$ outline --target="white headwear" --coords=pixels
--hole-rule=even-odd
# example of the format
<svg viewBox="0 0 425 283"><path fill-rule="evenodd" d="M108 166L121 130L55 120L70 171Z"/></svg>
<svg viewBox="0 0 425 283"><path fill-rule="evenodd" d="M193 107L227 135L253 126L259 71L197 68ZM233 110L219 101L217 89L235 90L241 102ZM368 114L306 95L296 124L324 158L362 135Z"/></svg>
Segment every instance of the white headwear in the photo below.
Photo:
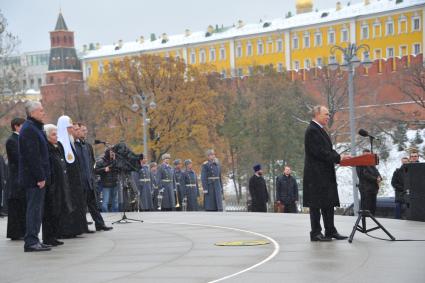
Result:
<svg viewBox="0 0 425 283"><path fill-rule="evenodd" d="M67 130L68 127L73 127L71 118L69 117L64 115L60 117L59 118L57 123L58 133L58 141L63 145L64 149L65 156L66 162L72 164L75 160L75 158L74 154L72 150L70 138L69 134Z"/></svg>

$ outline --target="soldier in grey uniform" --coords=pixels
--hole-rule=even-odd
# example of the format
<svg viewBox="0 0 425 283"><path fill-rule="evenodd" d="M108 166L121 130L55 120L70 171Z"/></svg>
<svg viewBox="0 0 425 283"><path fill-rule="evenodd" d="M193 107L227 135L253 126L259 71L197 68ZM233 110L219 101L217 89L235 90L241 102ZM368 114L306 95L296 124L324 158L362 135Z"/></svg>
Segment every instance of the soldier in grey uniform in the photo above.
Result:
<svg viewBox="0 0 425 283"><path fill-rule="evenodd" d="M196 211L199 209L198 204L198 198L200 194L199 191L197 176L192 167L193 167L192 161L190 159L186 159L188 160L185 160L185 165L186 169L184 173L183 174L183 183L186 189L187 207L187 211Z"/></svg>
<svg viewBox="0 0 425 283"><path fill-rule="evenodd" d="M162 211L170 211L175 209L175 196L174 198L175 190L175 184L172 167L169 164L171 158L170 154L163 154L162 157L163 163L159 166L158 171L158 177L160 192L162 196L162 200L160 206Z"/></svg>
<svg viewBox="0 0 425 283"><path fill-rule="evenodd" d="M177 200L176 207L176 211L183 211L184 209L183 205L184 199L186 192L185 188L182 183L183 176L182 165L183 165L181 160L180 159L176 159L175 161L174 159L174 172L173 170L176 189L176 202Z"/></svg>
<svg viewBox="0 0 425 283"><path fill-rule="evenodd" d="M149 166L147 163L147 158L141 154L140 157L140 168L138 172L134 172L135 178L134 177L139 193L139 209L143 211L149 211L153 210L153 204L151 190L151 176Z"/></svg>
<svg viewBox="0 0 425 283"><path fill-rule="evenodd" d="M150 166L151 189L153 205L153 210L158 210L159 204L159 198L158 200L159 194L159 184L157 172L158 167L156 162L151 162L149 166Z"/></svg>
<svg viewBox="0 0 425 283"><path fill-rule="evenodd" d="M204 194L204 206L206 211L223 211L223 188L221 176L221 167L216 159L214 150L211 149L207 151L208 160L202 164L201 177Z"/></svg>

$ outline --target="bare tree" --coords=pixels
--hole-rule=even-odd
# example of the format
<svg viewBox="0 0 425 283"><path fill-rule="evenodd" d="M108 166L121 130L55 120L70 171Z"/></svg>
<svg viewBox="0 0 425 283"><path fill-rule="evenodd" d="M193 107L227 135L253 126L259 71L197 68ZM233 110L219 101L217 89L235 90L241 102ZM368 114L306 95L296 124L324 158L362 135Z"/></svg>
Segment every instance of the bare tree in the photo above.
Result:
<svg viewBox="0 0 425 283"><path fill-rule="evenodd" d="M425 109L425 69L422 63L413 64L407 69L399 75L398 85L400 90L405 96L409 98L422 108Z"/></svg>

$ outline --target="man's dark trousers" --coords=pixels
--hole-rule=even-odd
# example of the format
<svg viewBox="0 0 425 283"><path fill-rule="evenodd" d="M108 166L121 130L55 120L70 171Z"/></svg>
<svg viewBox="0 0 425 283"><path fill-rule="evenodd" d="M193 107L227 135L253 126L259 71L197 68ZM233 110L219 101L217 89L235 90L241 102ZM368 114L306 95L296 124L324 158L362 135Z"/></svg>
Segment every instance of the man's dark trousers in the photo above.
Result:
<svg viewBox="0 0 425 283"><path fill-rule="evenodd" d="M27 205L26 220L26 231L24 239L25 241L25 247L30 247L40 242L38 236L40 229L42 221L44 205L45 192L45 188L41 189L37 187L26 188Z"/></svg>
<svg viewBox="0 0 425 283"><path fill-rule="evenodd" d="M311 232L311 236L315 236L321 233L322 227L321 229L320 221L320 217L322 213L325 230L326 235L331 235L335 233L336 232L336 228L334 226L334 207L330 206L332 207L324 208L316 208L310 207Z"/></svg>
<svg viewBox="0 0 425 283"><path fill-rule="evenodd" d="M105 226L105 224L103 218L100 213L97 204L95 193L96 192L92 189L87 188L85 191L88 210L92 218L95 223L95 227L98 228Z"/></svg>

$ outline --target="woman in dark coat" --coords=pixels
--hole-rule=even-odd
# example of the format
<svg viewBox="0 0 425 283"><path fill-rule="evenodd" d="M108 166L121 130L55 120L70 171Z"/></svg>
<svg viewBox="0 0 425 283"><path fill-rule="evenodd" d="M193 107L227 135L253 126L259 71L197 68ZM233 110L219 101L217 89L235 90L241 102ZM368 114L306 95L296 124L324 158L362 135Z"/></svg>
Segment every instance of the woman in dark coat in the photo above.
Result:
<svg viewBox="0 0 425 283"><path fill-rule="evenodd" d="M43 231L43 242L46 244L55 246L64 244L62 242L57 240L60 236L59 232L61 211L64 210L65 214L70 214L72 211L72 207L68 180L66 170L66 162L65 162L63 146L57 141L57 129L55 125L50 124L44 126L47 138L49 142L48 146L49 156L51 167L51 181L46 190L44 212L42 229Z"/></svg>

